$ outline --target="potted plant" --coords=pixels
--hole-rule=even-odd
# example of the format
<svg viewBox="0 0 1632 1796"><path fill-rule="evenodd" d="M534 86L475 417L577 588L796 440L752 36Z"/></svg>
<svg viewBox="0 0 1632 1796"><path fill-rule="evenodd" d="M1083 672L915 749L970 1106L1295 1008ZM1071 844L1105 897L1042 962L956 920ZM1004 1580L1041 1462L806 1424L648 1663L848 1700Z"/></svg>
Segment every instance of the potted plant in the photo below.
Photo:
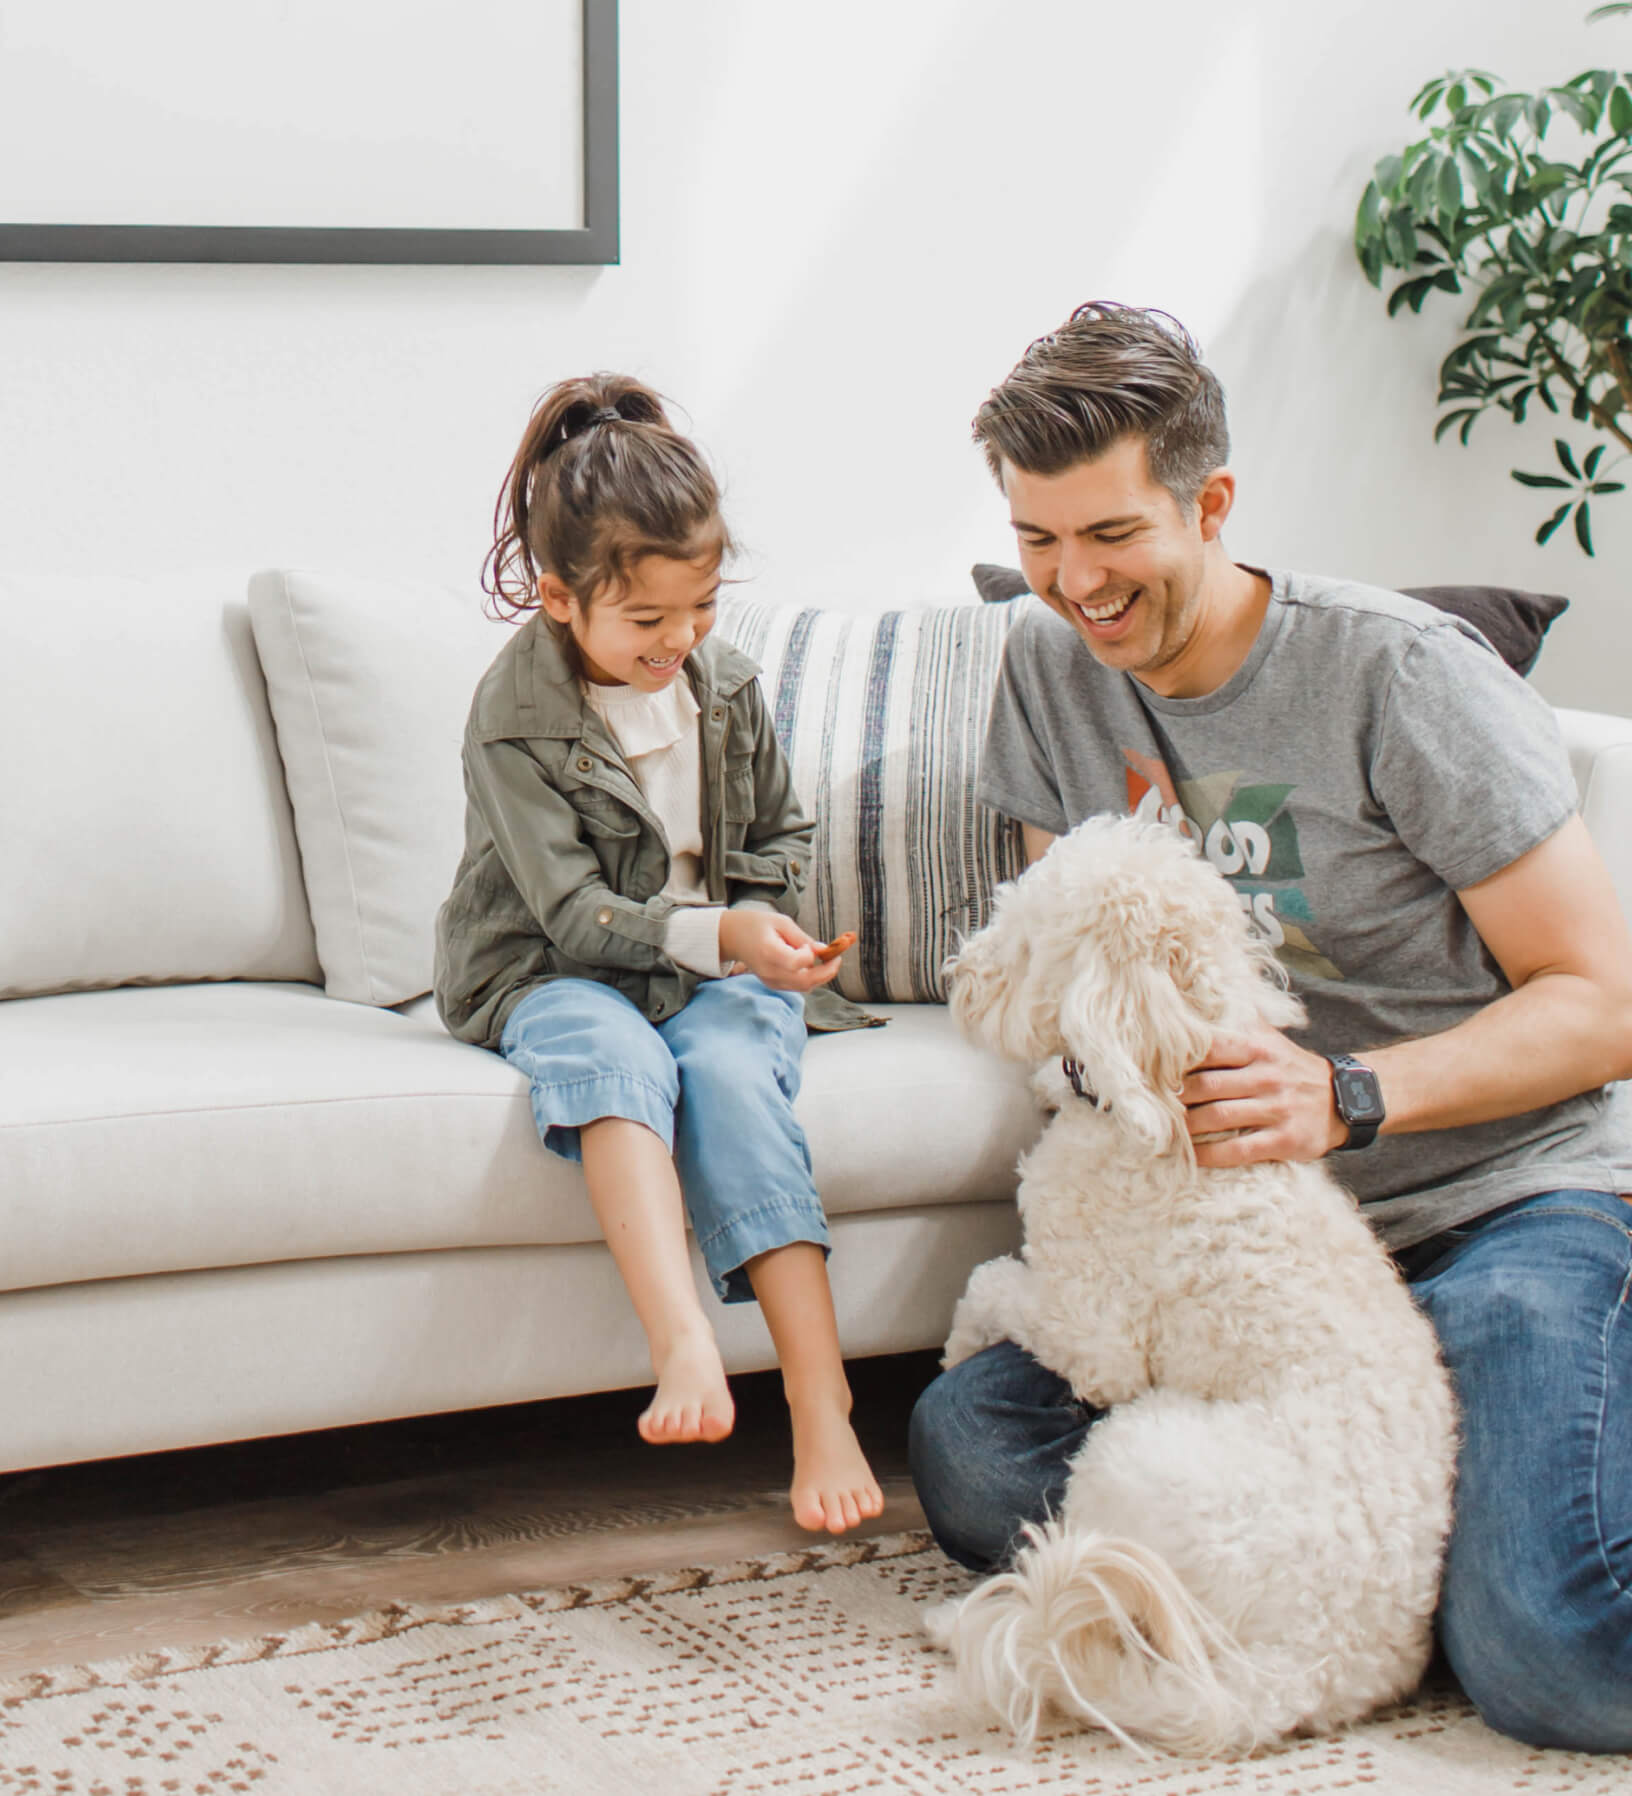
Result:
<svg viewBox="0 0 1632 1796"><path fill-rule="evenodd" d="M1388 296L1388 315L1420 310L1434 291L1473 297L1458 341L1440 365L1438 440L1454 429L1463 444L1480 415L1499 409L1521 424L1534 404L1589 427L1602 439L1580 453L1563 435L1555 438L1556 471L1511 471L1516 482L1552 493L1556 507L1535 532L1544 544L1571 518L1580 550L1592 556L1591 501L1625 489L1604 459L1612 445L1632 453L1632 73L1595 69L1534 93L1511 91L1485 70L1462 69L1429 80L1410 103L1428 133L1378 162L1357 208L1354 249L1369 280L1380 288L1386 269L1406 271ZM1632 0L1596 7L1590 19L1632 13Z"/></svg>

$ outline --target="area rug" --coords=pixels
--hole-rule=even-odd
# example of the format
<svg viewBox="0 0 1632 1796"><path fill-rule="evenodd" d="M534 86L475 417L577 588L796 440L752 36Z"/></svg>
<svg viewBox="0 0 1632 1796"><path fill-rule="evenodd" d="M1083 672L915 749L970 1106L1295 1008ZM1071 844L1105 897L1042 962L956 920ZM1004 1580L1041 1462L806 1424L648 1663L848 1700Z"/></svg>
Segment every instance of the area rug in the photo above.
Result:
<svg viewBox="0 0 1632 1796"><path fill-rule="evenodd" d="M1022 1792L1155 1796L1310 1796L1370 1789L1380 1796L1625 1796L1632 1783L1629 1761L1529 1749L1486 1731L1454 1690L1438 1688L1352 1732L1243 1761L1198 1764L1136 1756L1102 1735L1059 1732L1025 1751L961 1715L946 1662L920 1632L921 1607L966 1589L969 1583L918 1533L829 1545L734 1565L559 1588L446 1608L388 1606L343 1623L23 1677L0 1685L0 1791L52 1796L509 1796L542 1791L579 1796L837 1796L851 1792L907 1792L914 1796L1013 1796Z"/></svg>

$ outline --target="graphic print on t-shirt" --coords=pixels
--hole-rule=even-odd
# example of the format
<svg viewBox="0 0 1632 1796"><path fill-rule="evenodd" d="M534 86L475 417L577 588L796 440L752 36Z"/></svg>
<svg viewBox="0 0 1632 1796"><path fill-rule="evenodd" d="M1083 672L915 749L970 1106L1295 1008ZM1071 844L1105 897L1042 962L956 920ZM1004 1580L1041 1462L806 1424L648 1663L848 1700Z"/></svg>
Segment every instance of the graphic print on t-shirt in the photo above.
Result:
<svg viewBox="0 0 1632 1796"><path fill-rule="evenodd" d="M1305 877L1295 821L1287 801L1295 787L1282 783L1256 782L1238 770L1175 782L1161 759L1124 748L1130 814L1167 823L1198 844L1209 863L1230 880L1244 909L1288 970L1310 979L1342 980L1343 974L1315 945L1303 927L1314 922L1301 880Z"/></svg>

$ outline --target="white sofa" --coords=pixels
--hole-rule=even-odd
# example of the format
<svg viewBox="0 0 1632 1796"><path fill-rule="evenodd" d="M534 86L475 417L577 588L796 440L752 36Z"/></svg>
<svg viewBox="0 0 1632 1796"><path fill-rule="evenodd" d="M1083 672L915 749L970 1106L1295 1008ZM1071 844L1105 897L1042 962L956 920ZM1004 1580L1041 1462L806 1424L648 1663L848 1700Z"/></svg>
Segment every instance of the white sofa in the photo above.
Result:
<svg viewBox="0 0 1632 1796"><path fill-rule="evenodd" d="M644 1346L575 1171L539 1148L523 1082L498 1057L448 1038L427 997L430 921L453 868L462 811L456 749L466 701L503 630L448 594L313 576L258 576L253 618L239 575L158 582L0 579L0 841L0 1470L639 1384L648 1378ZM1022 1073L963 1044L940 1003L880 1003L889 1027L811 1040L799 1108L833 1229L832 1276L846 1351L861 1356L938 1345L969 1266L1013 1244L1014 1161L1037 1127ZM1632 720L1564 713L1586 813L1632 914ZM1001 630L974 606L935 637L970 675L943 691L937 730L956 729L954 778L964 783ZM923 786L925 750L953 757L919 714L861 732L889 765L867 788L893 855L902 845L889 808ZM738 1371L774 1363L756 1308L717 1309L727 1364ZM841 817L844 781L831 763L800 773L809 800ZM977 913L983 895L969 888L933 899L924 915L949 930ZM850 688L842 650L829 659L823 753ZM875 625L843 622L832 637L883 667ZM777 641L784 703L811 649ZM896 681L920 701L933 672L928 651ZM900 877L924 885L924 851L908 842ZM825 904L863 903L840 882Z"/></svg>

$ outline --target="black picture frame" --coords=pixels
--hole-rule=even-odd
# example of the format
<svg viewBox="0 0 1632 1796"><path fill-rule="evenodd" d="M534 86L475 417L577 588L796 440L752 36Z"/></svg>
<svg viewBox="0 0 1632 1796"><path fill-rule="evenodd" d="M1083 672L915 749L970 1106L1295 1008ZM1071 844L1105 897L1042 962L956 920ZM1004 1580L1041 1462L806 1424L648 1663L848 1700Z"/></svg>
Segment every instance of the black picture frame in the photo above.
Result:
<svg viewBox="0 0 1632 1796"><path fill-rule="evenodd" d="M565 229L114 225L0 224L0 261L59 262L501 265L612 265L619 261L618 0L583 0L583 227Z"/></svg>

